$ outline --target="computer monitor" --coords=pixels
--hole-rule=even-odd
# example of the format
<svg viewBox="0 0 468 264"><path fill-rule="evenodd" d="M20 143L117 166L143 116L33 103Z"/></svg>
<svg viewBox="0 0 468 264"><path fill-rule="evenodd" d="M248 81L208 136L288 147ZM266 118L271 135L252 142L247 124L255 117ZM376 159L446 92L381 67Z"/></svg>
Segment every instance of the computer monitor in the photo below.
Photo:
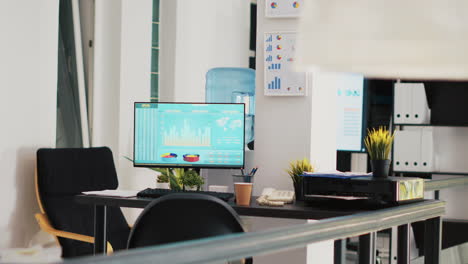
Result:
<svg viewBox="0 0 468 264"><path fill-rule="evenodd" d="M366 128L366 93L365 80L362 75L350 74L342 79L337 91L337 150L340 151L361 152L365 152L364 139Z"/></svg>
<svg viewBox="0 0 468 264"><path fill-rule="evenodd" d="M237 103L145 103L138 102L134 104L134 166L141 167L168 167L172 168L183 167L208 168L243 168L245 160L244 155L245 105Z"/></svg>

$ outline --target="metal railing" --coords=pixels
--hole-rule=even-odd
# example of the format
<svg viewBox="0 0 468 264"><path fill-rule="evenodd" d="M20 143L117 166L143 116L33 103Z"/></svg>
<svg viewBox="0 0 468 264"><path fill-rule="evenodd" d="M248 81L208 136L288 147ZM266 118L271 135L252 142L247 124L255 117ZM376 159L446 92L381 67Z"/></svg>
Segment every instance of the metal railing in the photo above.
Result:
<svg viewBox="0 0 468 264"><path fill-rule="evenodd" d="M424 186L425 187L425 191L432 191L439 190L447 188L453 188L457 187L468 186L468 177L464 176L462 177L452 178L436 180L426 180Z"/></svg>
<svg viewBox="0 0 468 264"><path fill-rule="evenodd" d="M316 222L285 227L258 232L234 234L197 240L129 250L118 252L110 256L103 256L87 257L64 261L63 263L142 263L201 264L217 263L272 253L278 251L304 247L308 244L322 241L340 239L360 235L410 223L439 217L444 214L445 202L430 200L420 202L346 216L327 219Z"/></svg>

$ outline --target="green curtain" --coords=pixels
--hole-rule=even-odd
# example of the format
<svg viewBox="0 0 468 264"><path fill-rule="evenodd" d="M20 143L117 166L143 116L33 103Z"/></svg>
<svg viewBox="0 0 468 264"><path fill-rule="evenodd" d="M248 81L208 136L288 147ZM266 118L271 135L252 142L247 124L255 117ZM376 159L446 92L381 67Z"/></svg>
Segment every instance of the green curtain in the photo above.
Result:
<svg viewBox="0 0 468 264"><path fill-rule="evenodd" d="M160 0L153 0L153 8L152 31L152 38L151 73L151 87L150 100L153 102L157 102L159 99L159 91L158 93L159 85L159 55L160 51L159 46L159 38L160 16Z"/></svg>
<svg viewBox="0 0 468 264"><path fill-rule="evenodd" d="M57 106L56 133L56 147L82 147L82 137L80 115L80 111L76 62L75 45L71 1L65 0L61 0L59 7L59 27L58 60Z"/></svg>

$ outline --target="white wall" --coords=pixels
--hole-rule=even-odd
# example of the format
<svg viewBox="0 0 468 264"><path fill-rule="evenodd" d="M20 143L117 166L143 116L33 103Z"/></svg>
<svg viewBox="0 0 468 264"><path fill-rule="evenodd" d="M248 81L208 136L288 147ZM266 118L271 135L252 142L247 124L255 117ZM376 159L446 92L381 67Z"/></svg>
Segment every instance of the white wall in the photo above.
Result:
<svg viewBox="0 0 468 264"><path fill-rule="evenodd" d="M320 72L308 73L308 95L300 97L275 97L263 95L264 79L264 33L268 32L289 31L297 31L298 25L298 19L276 19L266 18L264 14L265 0L259 0L257 11L256 95L255 154L254 163L259 167L255 181L254 194L259 195L264 187L293 190L292 182L285 170L290 161L307 157L320 170L332 170L336 168L336 89L343 75ZM333 241L328 241L322 243L310 245L305 249L301 249L273 254L256 259L256 263L279 263L278 259L287 259L289 264L298 263L333 263Z"/></svg>
<svg viewBox="0 0 468 264"><path fill-rule="evenodd" d="M176 8L176 12L164 9L162 13L161 28L162 35L161 54L173 51L174 55L161 57L160 65L161 71L161 84L167 84L165 72L166 65L173 65L174 69L173 81L174 87L160 85L161 101L178 101L205 102L205 76L208 70L215 67L248 67L249 49L249 23L250 19L249 12L250 1L226 0L205 0L201 1L185 0L161 0L163 8L167 7ZM167 11L175 15L175 19L165 15ZM171 23L175 23L175 34L169 31L174 27ZM174 44L175 50L167 45ZM177 3L166 3L168 1Z"/></svg>
<svg viewBox="0 0 468 264"><path fill-rule="evenodd" d="M161 5L160 48L160 102L205 102L205 76L209 69L216 67L248 67L249 52L250 12L250 2L234 0L205 0L201 1L181 0L162 0ZM211 169L202 172L208 184L217 185L227 185L232 189L232 175L234 171L225 169L221 170ZM253 152L248 152L246 156L247 167L252 168Z"/></svg>
<svg viewBox="0 0 468 264"><path fill-rule="evenodd" d="M156 173L146 168L134 168L132 163L123 157L133 158L133 130L134 118L133 114L134 102L149 101L150 94L151 74L152 4L153 0L141 0L137 1L127 0L122 0L121 24L120 83L120 94L118 118L119 120L119 148L117 157L120 188L125 189L141 190L150 187L154 188L156 181ZM131 223L139 214L140 210L134 209L125 209L124 212Z"/></svg>
<svg viewBox="0 0 468 264"><path fill-rule="evenodd" d="M120 51L121 46L120 42L121 36L121 0L97 0L95 3L95 13L94 62L93 99L92 104L93 113L91 125L91 142L92 146L109 146L113 152L115 161L117 162L119 137L119 120L118 116L120 95L119 91L120 87Z"/></svg>
<svg viewBox="0 0 468 264"><path fill-rule="evenodd" d="M97 0L95 11L95 47L93 109L93 125L92 142L93 146L109 146L113 153L119 180L119 188L138 190L155 186L155 173L148 169L134 168L132 162L128 161L125 157L133 158L133 103L137 101L149 101L150 94L151 66L152 4L153 0L141 0L137 1L125 0ZM125 209L124 211L130 223L137 217L139 210L133 209Z"/></svg>
<svg viewBox="0 0 468 264"><path fill-rule="evenodd" d="M151 74L151 53L152 19L152 0L142 0L138 1L124 0L122 2L121 60L120 71L120 85L119 118L120 122L119 133L119 153L120 171L125 177L121 178L121 182L131 184L136 182L138 175L134 175L139 170L150 171L146 169L134 169L133 164L124 158L124 156L133 157L133 146L134 102L149 101L150 94Z"/></svg>
<svg viewBox="0 0 468 264"><path fill-rule="evenodd" d="M0 130L0 170L2 174L2 183L0 187L0 248L27 246L28 242L39 229L34 219L34 213L39 212L34 190L35 153L39 147L55 147L56 122L57 64L58 42L58 0L41 1L31 0L0 1L0 28L3 38L0 44L0 119L3 124Z"/></svg>
<svg viewBox="0 0 468 264"><path fill-rule="evenodd" d="M308 75L308 95L299 97L276 97L263 95L264 79L264 59L263 40L265 32L292 31L297 31L298 25L298 19L278 19L264 18L264 1L258 1L257 38L256 104L255 145L255 163L259 168L255 184L257 195L264 187L273 187L281 189L293 189L291 180L285 171L290 161L306 157L321 170L331 170L336 168L336 121L335 117L336 91L336 85L342 77L338 74L319 72Z"/></svg>
<svg viewBox="0 0 468 264"><path fill-rule="evenodd" d="M180 1L172 0L162 0L160 3L160 24L159 28L160 32L160 36L159 40L160 48L159 59L160 63L159 72L160 72L159 79L159 100L162 102L169 102L174 101L175 96L176 68L176 41L177 19L177 9Z"/></svg>

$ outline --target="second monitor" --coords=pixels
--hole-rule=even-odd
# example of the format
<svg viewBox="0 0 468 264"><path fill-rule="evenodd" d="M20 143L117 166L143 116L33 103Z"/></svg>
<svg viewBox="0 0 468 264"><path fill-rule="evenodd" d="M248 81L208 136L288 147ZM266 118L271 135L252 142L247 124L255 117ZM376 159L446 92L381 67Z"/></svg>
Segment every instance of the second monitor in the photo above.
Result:
<svg viewBox="0 0 468 264"><path fill-rule="evenodd" d="M210 168L244 168L244 147L245 115L244 104L216 103L135 103L134 115L134 166L149 167L187 167Z"/></svg>

